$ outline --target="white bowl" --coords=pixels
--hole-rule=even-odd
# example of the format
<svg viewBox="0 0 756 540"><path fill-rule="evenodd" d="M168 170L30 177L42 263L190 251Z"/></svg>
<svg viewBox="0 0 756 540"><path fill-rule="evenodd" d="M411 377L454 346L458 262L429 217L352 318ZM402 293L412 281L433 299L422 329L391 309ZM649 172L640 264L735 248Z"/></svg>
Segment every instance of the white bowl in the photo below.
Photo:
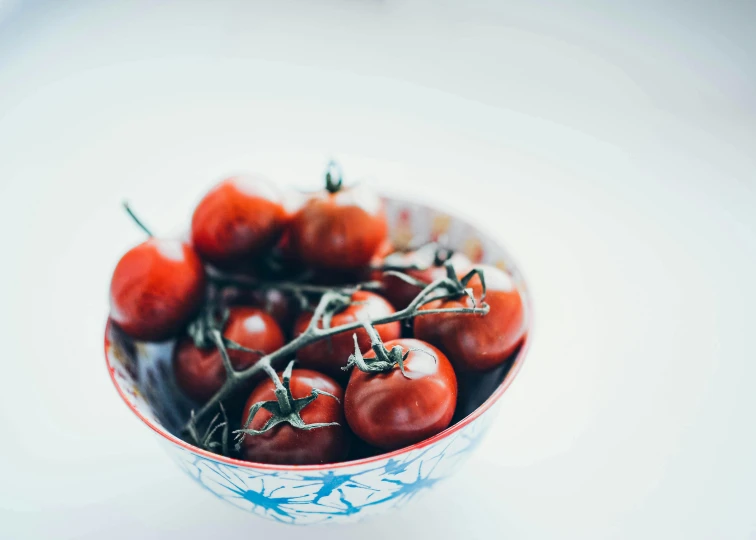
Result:
<svg viewBox="0 0 756 540"><path fill-rule="evenodd" d="M190 405L176 388L170 363L173 343L153 344L133 342L109 322L105 331L105 350L108 369L116 389L132 412L151 428L174 461L201 486L217 497L254 514L281 522L299 524L354 521L403 504L453 472L478 446L497 412L499 399L513 380L522 364L531 337L532 308L527 288L514 262L498 243L469 224L446 213L415 203L385 198L391 237L397 247L442 238L447 245L466 254L474 261L498 266L511 274L524 300L528 329L524 343L508 362L488 374L460 376L460 394L454 421L449 428L422 442L391 452L359 460L324 465L290 466L248 462L220 456L195 447L177 437L176 433L187 417Z"/></svg>

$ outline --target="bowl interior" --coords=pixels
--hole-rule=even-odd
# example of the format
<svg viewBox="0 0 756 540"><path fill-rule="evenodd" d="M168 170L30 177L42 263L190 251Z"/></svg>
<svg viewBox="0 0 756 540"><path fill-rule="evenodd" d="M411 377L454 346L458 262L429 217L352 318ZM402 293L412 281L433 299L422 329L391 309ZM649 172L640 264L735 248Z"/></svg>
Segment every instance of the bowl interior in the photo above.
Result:
<svg viewBox="0 0 756 540"><path fill-rule="evenodd" d="M106 330L106 352L109 370L120 393L132 410L157 432L171 439L179 436L179 431L197 405L186 398L177 388L171 367L171 356L175 342L155 343L136 342L127 337L111 323ZM420 244L427 241L439 240L450 247L467 255L473 262L491 264L509 272L523 296L528 327L531 323L530 302L527 288L517 267L506 251L489 236L468 223L445 212L416 203L385 197L391 239L397 247ZM514 376L520 363L523 352L522 346L506 363L493 371L483 374L459 375L459 393L457 409L450 430L480 408L490 406ZM363 456L355 455L355 459Z"/></svg>

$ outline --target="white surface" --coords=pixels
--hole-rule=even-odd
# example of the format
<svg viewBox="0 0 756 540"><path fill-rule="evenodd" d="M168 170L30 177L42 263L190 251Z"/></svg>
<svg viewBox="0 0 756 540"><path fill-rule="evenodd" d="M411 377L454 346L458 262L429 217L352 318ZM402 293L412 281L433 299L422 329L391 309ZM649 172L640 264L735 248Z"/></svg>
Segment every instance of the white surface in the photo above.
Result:
<svg viewBox="0 0 756 540"><path fill-rule="evenodd" d="M502 236L529 278L536 300L537 334L529 359L506 396L501 418L464 472L400 513L362 525L307 531L315 538L754 538L756 527L755 359L753 346L756 261L756 117L753 12L745 3L707 8L630 1L610 7L491 2L303 1L274 2L5 2L0 23L0 221L3 370L0 376L0 538L27 538L295 538L302 532L255 519L204 494L162 455L147 429L119 401L104 370L101 341L110 273L120 254L141 237L118 207L126 196L157 231L180 230L199 194L223 173L247 170L313 188L327 157L340 157L347 173L399 192L456 208Z"/></svg>

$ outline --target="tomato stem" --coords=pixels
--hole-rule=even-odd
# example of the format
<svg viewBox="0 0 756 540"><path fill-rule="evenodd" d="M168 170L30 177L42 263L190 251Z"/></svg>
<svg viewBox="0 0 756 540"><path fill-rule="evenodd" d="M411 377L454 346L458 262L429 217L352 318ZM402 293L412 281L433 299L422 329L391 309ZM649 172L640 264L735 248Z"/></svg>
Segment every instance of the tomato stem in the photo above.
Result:
<svg viewBox="0 0 756 540"><path fill-rule="evenodd" d="M295 399L291 392L290 385L294 361L290 361L280 378L269 364L263 368L274 383L276 399L275 401L263 401L253 404L250 408L241 429L234 431L237 441L236 450L240 451L242 442L247 435L255 436L264 433L279 424L285 422L298 429L309 430L332 426L338 426L338 422L306 424L301 416L301 411L321 395L338 400L336 396L324 391L313 388L309 396L303 398ZM270 418L260 430L250 429L249 426L257 413L262 407L272 414Z"/></svg>
<svg viewBox="0 0 756 540"><path fill-rule="evenodd" d="M339 164L332 159L327 166L325 177L326 188L329 193L336 193L343 187L343 173Z"/></svg>
<svg viewBox="0 0 756 540"><path fill-rule="evenodd" d="M439 267L443 265L452 258L454 254L454 250L438 245L437 245L435 250L434 257L433 265Z"/></svg>
<svg viewBox="0 0 756 540"><path fill-rule="evenodd" d="M123 201L123 206L125 210L131 218L140 229L147 234L148 237L153 238L154 234L151 231L143 222L134 212L127 201Z"/></svg>
<svg viewBox="0 0 756 540"><path fill-rule="evenodd" d="M404 367L404 361L408 356L410 351L404 352L401 346L396 345L390 350L386 349L379 334L373 326L367 321L363 321L363 326L371 340L371 348L375 354L375 359L365 359L360 351L358 343L357 335L353 333L353 338L355 346L355 352L349 358L346 366L341 369L348 370L354 366L364 372L369 373L377 373L390 371L398 364L403 375L407 377Z"/></svg>
<svg viewBox="0 0 756 540"><path fill-rule="evenodd" d="M225 341L221 333L218 329L213 329L209 332L212 339L220 354L225 371L226 371L227 379L235 379L238 377L238 373L233 367L226 346Z"/></svg>
<svg viewBox="0 0 756 540"><path fill-rule="evenodd" d="M193 443L206 450L213 451L219 448L223 455L228 455L228 431L229 427L228 418L223 404L219 403L220 410L212 419L209 423L203 435L200 436L193 421L188 424L186 430ZM218 429L222 429L221 440L216 442L213 438ZM192 421L194 418L194 410L191 414ZM223 422L218 421L222 415Z"/></svg>

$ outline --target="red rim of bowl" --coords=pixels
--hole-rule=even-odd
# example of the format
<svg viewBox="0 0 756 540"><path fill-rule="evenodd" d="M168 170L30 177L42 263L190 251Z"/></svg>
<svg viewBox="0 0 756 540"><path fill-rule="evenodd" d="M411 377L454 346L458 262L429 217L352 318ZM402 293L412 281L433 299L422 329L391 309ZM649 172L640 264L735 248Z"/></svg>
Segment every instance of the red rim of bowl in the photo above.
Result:
<svg viewBox="0 0 756 540"><path fill-rule="evenodd" d="M505 377L493 393L474 411L459 421L434 436L409 446L392 451L361 459L327 464L303 465L282 465L245 461L227 457L198 448L169 433L142 414L129 400L116 380L115 369L110 363L108 352L110 345L109 335L112 322L109 317L106 325L104 342L106 365L111 379L118 393L131 411L156 433L175 445L195 454L226 464L251 469L287 472L308 471L322 471L359 466L393 458L431 445L457 432L481 416L487 411L501 398L520 370L531 344L533 331L533 311L532 300L523 279L521 279L520 293L524 293L526 312L527 331L516 357Z"/></svg>

